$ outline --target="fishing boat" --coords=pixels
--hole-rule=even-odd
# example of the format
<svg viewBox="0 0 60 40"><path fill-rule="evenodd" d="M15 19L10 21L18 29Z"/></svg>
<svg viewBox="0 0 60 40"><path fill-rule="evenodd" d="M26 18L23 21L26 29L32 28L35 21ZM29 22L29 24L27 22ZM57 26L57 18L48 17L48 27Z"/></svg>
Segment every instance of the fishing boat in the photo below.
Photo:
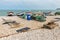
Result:
<svg viewBox="0 0 60 40"><path fill-rule="evenodd" d="M8 12L8 15L6 16L14 16L14 12Z"/></svg>

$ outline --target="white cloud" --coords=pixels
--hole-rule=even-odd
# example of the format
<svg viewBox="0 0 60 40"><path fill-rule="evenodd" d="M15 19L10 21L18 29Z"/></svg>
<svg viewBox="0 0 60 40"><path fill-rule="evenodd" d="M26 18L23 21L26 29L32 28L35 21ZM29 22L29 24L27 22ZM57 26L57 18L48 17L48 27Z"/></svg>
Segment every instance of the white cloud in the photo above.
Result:
<svg viewBox="0 0 60 40"><path fill-rule="evenodd" d="M22 0L3 0L1 1L10 2L18 2Z"/></svg>
<svg viewBox="0 0 60 40"><path fill-rule="evenodd" d="M42 8L56 8L60 7L60 0L24 0L25 5L26 5L30 6L28 5L32 6L31 5L35 7L35 5L38 9L39 7Z"/></svg>
<svg viewBox="0 0 60 40"><path fill-rule="evenodd" d="M11 6L21 6L23 8L30 8L33 9L31 8L43 9L47 9L48 7L48 9L52 8L56 8L60 7L60 0L0 0L0 4L2 4L7 6L11 5L9 6L13 5Z"/></svg>

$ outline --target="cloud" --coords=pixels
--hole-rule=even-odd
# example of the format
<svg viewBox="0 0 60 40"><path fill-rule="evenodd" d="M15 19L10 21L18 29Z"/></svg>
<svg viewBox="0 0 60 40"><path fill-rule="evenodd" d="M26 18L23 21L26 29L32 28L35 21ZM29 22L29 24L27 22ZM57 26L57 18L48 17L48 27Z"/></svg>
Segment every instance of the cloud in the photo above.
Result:
<svg viewBox="0 0 60 40"><path fill-rule="evenodd" d="M6 8L4 9L8 8L13 9L13 8L18 9L18 8L23 9L54 9L60 7L60 0L0 0L0 6L1 4L0 9L2 8Z"/></svg>
<svg viewBox="0 0 60 40"><path fill-rule="evenodd" d="M36 7L34 8L41 9L55 9L59 7L60 7L60 0L35 0L31 1L33 0L27 0L29 1L24 1L25 3L25 5L31 6L31 4L33 8Z"/></svg>
<svg viewBox="0 0 60 40"><path fill-rule="evenodd" d="M21 0L2 0L0 1L7 2L19 2Z"/></svg>
<svg viewBox="0 0 60 40"><path fill-rule="evenodd" d="M24 7L35 9L44 9L55 8L54 0L27 0L29 1L25 0L22 2L24 3Z"/></svg>

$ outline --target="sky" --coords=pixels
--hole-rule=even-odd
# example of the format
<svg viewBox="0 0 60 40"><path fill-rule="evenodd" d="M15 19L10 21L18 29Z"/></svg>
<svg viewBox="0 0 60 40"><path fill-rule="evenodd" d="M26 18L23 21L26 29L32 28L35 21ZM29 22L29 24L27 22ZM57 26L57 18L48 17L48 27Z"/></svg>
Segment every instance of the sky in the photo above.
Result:
<svg viewBox="0 0 60 40"><path fill-rule="evenodd" d="M33 10L31 9L35 10L33 9L38 10L50 10L48 9L53 10L57 9L55 8L60 8L60 0L0 0L0 10L3 10L1 9L5 10L10 9L11 10L15 10L13 9L18 10L27 10L25 9L29 10Z"/></svg>

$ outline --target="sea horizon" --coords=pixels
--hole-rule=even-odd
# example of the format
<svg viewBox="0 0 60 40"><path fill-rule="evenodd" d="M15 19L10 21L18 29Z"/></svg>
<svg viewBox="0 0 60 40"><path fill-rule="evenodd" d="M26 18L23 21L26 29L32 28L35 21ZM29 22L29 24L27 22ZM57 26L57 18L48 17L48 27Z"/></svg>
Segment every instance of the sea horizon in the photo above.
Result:
<svg viewBox="0 0 60 40"><path fill-rule="evenodd" d="M6 16L8 12L14 12L14 14L25 12L49 12L49 11L53 12L60 11L60 10L0 10L0 16Z"/></svg>

